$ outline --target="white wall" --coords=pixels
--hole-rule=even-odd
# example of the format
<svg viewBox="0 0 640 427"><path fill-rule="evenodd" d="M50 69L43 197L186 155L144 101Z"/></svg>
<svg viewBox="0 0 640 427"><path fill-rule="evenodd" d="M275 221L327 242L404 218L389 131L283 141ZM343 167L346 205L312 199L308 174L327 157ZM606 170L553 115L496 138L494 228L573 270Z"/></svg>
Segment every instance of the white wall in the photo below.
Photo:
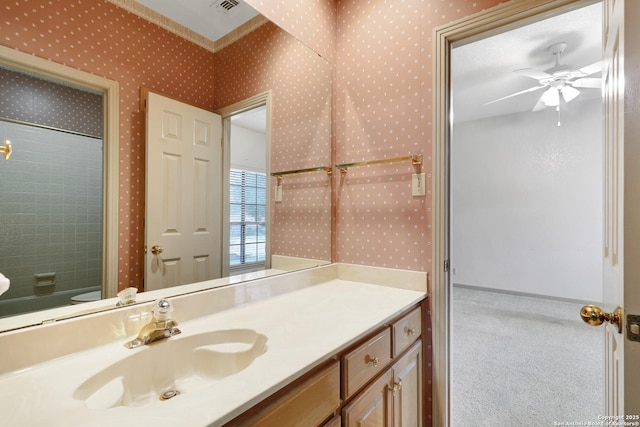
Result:
<svg viewBox="0 0 640 427"><path fill-rule="evenodd" d="M230 158L231 168L234 168L256 172L266 172L266 134L254 131L231 124Z"/></svg>
<svg viewBox="0 0 640 427"><path fill-rule="evenodd" d="M575 101L562 110L562 127L557 126L557 112L548 108L537 113L528 112L458 124L453 128L451 172L451 262L453 283L526 293L597 302L602 300L602 140L600 99L580 103Z"/></svg>

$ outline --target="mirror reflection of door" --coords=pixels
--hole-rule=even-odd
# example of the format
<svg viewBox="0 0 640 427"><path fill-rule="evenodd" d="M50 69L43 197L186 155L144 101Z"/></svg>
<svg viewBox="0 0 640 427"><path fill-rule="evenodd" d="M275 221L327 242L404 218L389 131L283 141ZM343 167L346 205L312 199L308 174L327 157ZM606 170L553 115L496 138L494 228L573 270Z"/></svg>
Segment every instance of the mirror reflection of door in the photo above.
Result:
<svg viewBox="0 0 640 427"><path fill-rule="evenodd" d="M146 261L145 278L145 290L153 290L219 278L221 274L221 226L222 174L221 118L217 114L150 92L147 96L146 208L145 227Z"/></svg>
<svg viewBox="0 0 640 427"><path fill-rule="evenodd" d="M63 306L76 302L100 299L103 273L103 94L90 92L12 69L0 67L0 145L6 140L11 141L12 155L6 162L2 157L0 168L0 272L11 281L0 297L0 317Z"/></svg>
<svg viewBox="0 0 640 427"><path fill-rule="evenodd" d="M231 116L229 125L230 157L229 184L229 240L228 245L229 255L228 264L229 274L233 275L266 269L267 251L267 165L266 107L265 105Z"/></svg>

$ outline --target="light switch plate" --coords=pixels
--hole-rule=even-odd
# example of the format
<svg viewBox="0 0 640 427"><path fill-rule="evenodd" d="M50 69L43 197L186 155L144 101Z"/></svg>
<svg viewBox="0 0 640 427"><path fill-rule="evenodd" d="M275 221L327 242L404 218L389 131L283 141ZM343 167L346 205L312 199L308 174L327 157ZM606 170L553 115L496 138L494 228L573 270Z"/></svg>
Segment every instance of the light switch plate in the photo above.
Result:
<svg viewBox="0 0 640 427"><path fill-rule="evenodd" d="M275 185L274 197L274 201L277 202L281 202L282 200L282 187L281 185L277 185L276 187Z"/></svg>
<svg viewBox="0 0 640 427"><path fill-rule="evenodd" d="M418 174L412 174L412 196L424 196L426 193L425 186L426 188L425 181L425 173Z"/></svg>

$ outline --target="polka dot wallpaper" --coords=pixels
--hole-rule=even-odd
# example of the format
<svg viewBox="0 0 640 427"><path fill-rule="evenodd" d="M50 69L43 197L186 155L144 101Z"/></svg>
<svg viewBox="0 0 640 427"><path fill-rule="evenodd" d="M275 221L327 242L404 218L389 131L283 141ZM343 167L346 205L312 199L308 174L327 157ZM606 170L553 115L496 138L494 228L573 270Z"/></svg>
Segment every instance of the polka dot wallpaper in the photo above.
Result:
<svg viewBox="0 0 640 427"><path fill-rule="evenodd" d="M337 163L423 153L426 157L422 169L429 176L431 167L432 39L433 28L497 4L498 0L410 0L399 2L376 0L249 0L250 4L274 22L288 30L334 64L333 102L335 155ZM141 85L208 109L214 105L214 55L103 0L13 0L0 6L0 44L116 80L120 82L120 210L119 287L141 284L143 272L144 157L143 116L137 107ZM409 163L391 163L383 165L350 169L346 176L336 173L333 179L337 190L337 261L429 271L431 262L431 197L411 197L410 176L414 169Z"/></svg>
<svg viewBox="0 0 640 427"><path fill-rule="evenodd" d="M382 164L349 169L347 174L336 177L337 205L336 260L342 262L424 271L431 271L432 239L431 191L420 197L411 196L411 174L425 171L429 190L431 183L432 122L432 34L434 28L496 4L497 0L474 1L470 0L411 0L400 2L373 0L337 0L336 88L334 92L336 105L335 146L337 163L391 158L416 154L424 154L424 163L419 170L408 161ZM431 342L426 341L428 372L431 366ZM431 402L431 386L425 388L426 401ZM426 333L431 334L430 315ZM429 418L425 424L432 425Z"/></svg>
<svg viewBox="0 0 640 427"><path fill-rule="evenodd" d="M120 142L118 286L122 288L129 286L141 286L144 274L144 232L143 228L145 188L144 169L144 115L139 109L140 88L145 87L205 108L211 108L213 101L213 54L201 48L103 0L13 0L2 4L0 16L0 44L117 81L120 85Z"/></svg>
<svg viewBox="0 0 640 427"><path fill-rule="evenodd" d="M429 271L431 264L431 205L430 192L424 197L411 196L411 174L425 171L429 189L431 168L432 34L434 28L499 3L495 1L420 1L390 2L374 0L337 0L336 105L336 155L338 163L390 158L415 154L424 154L424 165L417 169L408 161L349 169L347 174L337 178L337 260L344 262L423 271Z"/></svg>
<svg viewBox="0 0 640 427"><path fill-rule="evenodd" d="M50 82L16 71L0 68L0 117L22 122L38 124L56 129L61 129L101 138L103 133L103 119L102 96L100 95Z"/></svg>
<svg viewBox="0 0 640 427"><path fill-rule="evenodd" d="M304 43L331 63L335 61L336 11L335 2L330 0L245 0L245 2L259 11L273 22Z"/></svg>
<svg viewBox="0 0 640 427"><path fill-rule="evenodd" d="M332 68L330 64L296 39L272 23L267 23L238 41L215 53L215 108L225 107L263 92L270 90L272 110L271 125L271 171L275 172L331 165L331 120ZM306 174L285 176L282 183L283 197L281 202L272 203L271 228L271 253L286 256L331 260L331 180L324 171ZM276 179L271 177L271 190L276 184Z"/></svg>

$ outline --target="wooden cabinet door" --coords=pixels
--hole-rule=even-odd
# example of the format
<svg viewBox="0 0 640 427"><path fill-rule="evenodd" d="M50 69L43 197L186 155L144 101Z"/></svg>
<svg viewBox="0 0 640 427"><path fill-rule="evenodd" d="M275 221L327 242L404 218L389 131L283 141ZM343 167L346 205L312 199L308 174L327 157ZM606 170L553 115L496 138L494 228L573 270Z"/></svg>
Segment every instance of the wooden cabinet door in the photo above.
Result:
<svg viewBox="0 0 640 427"><path fill-rule="evenodd" d="M390 368L379 378L372 384L359 394L356 399L343 409L343 427L392 427L392 387L393 373Z"/></svg>
<svg viewBox="0 0 640 427"><path fill-rule="evenodd" d="M422 425L422 416L423 412L422 405L423 387L422 380L423 376L422 367L422 344L419 339L406 354L393 365L393 409L394 427L414 427Z"/></svg>

